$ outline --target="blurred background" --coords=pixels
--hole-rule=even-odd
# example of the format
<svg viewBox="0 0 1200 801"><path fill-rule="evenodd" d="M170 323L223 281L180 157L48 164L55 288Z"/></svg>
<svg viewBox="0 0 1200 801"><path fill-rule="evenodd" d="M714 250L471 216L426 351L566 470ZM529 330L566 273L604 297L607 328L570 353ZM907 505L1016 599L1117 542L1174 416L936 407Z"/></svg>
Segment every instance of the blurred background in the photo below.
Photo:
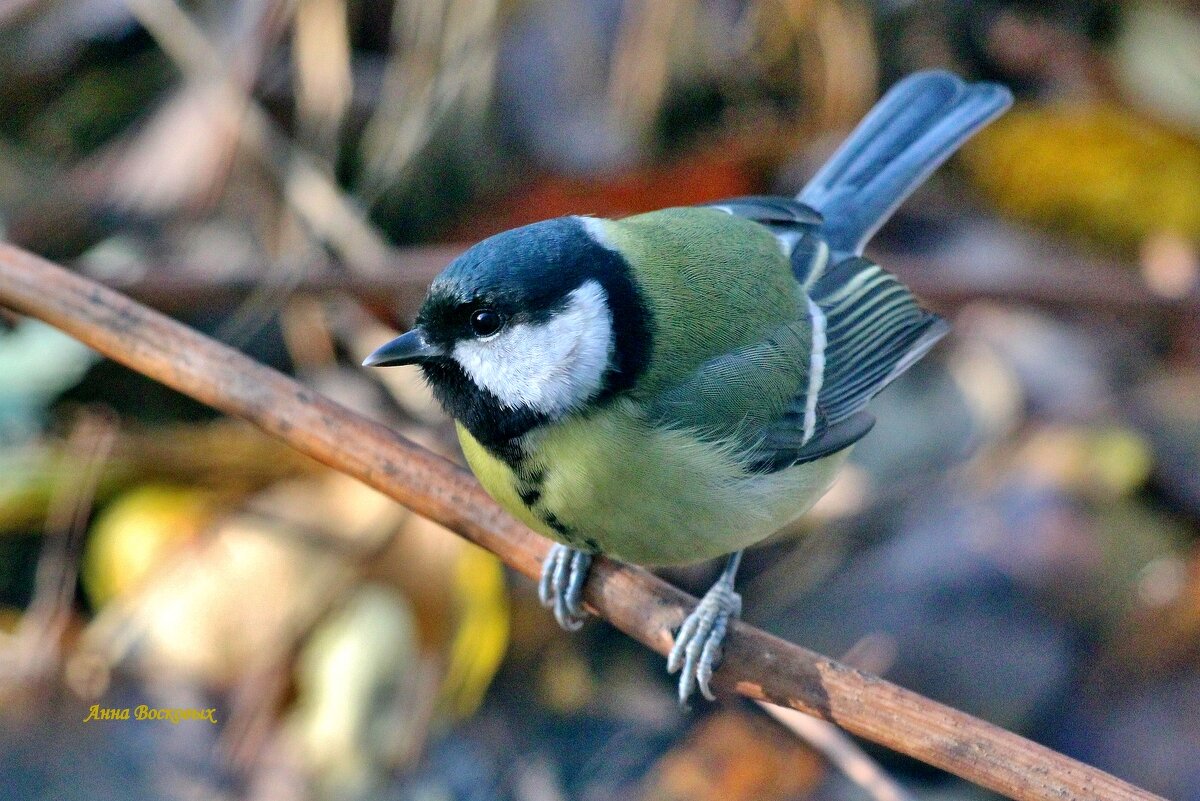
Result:
<svg viewBox="0 0 1200 801"><path fill-rule="evenodd" d="M945 343L873 404L879 423L841 479L803 524L748 554L741 578L746 620L1070 754L1172 799L1200 799L1200 2L853 0L5 0L0 6L0 216L5 238L126 291L455 459L452 430L413 372L360 370L361 357L410 321L429 279L465 245L507 227L565 213L616 215L749 193L794 193L887 85L914 69L937 66L1011 85L1019 102L917 193L875 242L873 254L955 324ZM0 312L0 797L16 799L364 799L557 801L603 799L833 800L868 797L802 731L799 736L740 701L679 711L661 660L597 621L568 637L536 603L530 582L505 572L493 557L253 431L110 363L48 327ZM986 799L988 793L869 745L868 754L915 799ZM92 706L215 709L217 722L83 721ZM665 572L693 592L708 586L716 565Z"/></svg>

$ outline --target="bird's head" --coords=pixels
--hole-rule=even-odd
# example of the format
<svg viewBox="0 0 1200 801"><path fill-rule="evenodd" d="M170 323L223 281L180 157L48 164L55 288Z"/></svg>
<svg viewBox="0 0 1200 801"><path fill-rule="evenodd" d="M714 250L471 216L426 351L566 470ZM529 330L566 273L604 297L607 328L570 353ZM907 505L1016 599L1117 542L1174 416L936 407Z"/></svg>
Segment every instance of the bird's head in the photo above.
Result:
<svg viewBox="0 0 1200 801"><path fill-rule="evenodd" d="M633 386L647 361L650 346L649 319L625 259L604 241L600 221L576 217L563 217L511 230L488 239L466 251L434 280L412 330L374 351L363 364L367 366L420 365L435 394L445 408L485 445L500 446L536 427L598 404Z"/></svg>

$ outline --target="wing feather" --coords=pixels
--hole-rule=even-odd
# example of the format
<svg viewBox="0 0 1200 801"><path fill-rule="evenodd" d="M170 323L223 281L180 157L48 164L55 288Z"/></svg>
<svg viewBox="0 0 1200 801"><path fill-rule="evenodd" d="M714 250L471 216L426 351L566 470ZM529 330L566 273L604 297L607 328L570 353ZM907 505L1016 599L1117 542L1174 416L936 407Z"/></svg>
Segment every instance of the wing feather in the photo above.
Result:
<svg viewBox="0 0 1200 801"><path fill-rule="evenodd" d="M663 395L652 412L664 423L693 428L712 438L732 442L744 449L752 468L770 471L821 458L851 445L871 430L875 419L863 410L868 401L925 354L949 329L944 320L920 308L910 291L882 267L858 255L829 264L831 249L822 237L822 218L808 206L786 198L748 197L711 203L711 207L758 222L773 232L791 261L807 307L807 318L782 327L765 341L706 362L688 380Z"/></svg>

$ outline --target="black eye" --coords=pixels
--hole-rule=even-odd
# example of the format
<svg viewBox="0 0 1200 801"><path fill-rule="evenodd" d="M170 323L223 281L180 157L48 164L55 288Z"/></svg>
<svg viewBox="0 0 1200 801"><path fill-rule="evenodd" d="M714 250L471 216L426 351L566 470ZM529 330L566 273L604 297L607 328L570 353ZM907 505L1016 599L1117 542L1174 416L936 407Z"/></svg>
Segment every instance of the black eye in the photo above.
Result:
<svg viewBox="0 0 1200 801"><path fill-rule="evenodd" d="M504 321L501 315L493 309L487 308L480 308L472 312L470 318L470 325L474 334L479 337L486 337L496 333L502 326Z"/></svg>

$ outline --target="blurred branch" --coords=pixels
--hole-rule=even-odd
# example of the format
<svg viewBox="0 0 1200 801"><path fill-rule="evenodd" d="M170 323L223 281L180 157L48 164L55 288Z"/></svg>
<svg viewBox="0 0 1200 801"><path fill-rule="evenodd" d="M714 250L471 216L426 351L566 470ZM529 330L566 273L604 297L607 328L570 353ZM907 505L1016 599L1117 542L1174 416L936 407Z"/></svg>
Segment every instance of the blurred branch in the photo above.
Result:
<svg viewBox="0 0 1200 801"><path fill-rule="evenodd" d="M671 78L671 36L683 16L695 16L697 4L692 0L635 0L622 7L619 34L615 43L608 89L610 114L617 125L628 130L648 132L660 109Z"/></svg>
<svg viewBox="0 0 1200 801"><path fill-rule="evenodd" d="M1118 263L1060 256L1045 255L1036 264L1016 265L1002 272L965 274L950 263L892 254L873 254L883 264L905 282L918 296L936 303L956 305L969 301L984 299L1027 304L1061 310L1086 310L1138 315L1177 315L1182 319L1200 316L1200 290L1179 297L1170 297L1154 292L1133 268Z"/></svg>
<svg viewBox="0 0 1200 801"><path fill-rule="evenodd" d="M45 526L46 533L36 571L33 597L16 632L9 641L0 661L5 669L0 672L0 690L12 690L21 683L44 677L57 667L62 636L69 622L73 608L82 542L95 500L103 466L111 454L116 438L117 424L112 415L89 410L74 426L68 441L68 457L84 461L82 474L61 481L51 502Z"/></svg>
<svg viewBox="0 0 1200 801"><path fill-rule="evenodd" d="M233 495L246 494L281 479L305 475L321 469L319 465L289 449L262 438L239 421L222 420L202 425L188 424L168 426L149 431L125 430L117 437L97 477L96 500L102 502L128 486L143 482L188 482ZM35 527L52 514L54 499L64 483L76 485L87 483L91 465L84 451L68 443L24 448L12 454L0 454L0 472L21 478L0 487L0 535L17 529Z"/></svg>
<svg viewBox="0 0 1200 801"><path fill-rule="evenodd" d="M93 282L10 245L0 243L0 303L53 324L106 355L222 411L245 418L304 453L359 480L500 556L509 566L531 578L538 575L549 544L502 511L465 470L241 354ZM851 732L1018 800L1151 801L1159 797L995 726L738 622L733 626L715 682L718 688L822 717ZM672 644L672 634L696 600L640 568L600 558L593 567L585 594L589 609L656 652L666 655Z"/></svg>
<svg viewBox="0 0 1200 801"><path fill-rule="evenodd" d="M40 6L44 5L45 0L0 0L0 26L6 26L25 17L29 16L38 11Z"/></svg>
<svg viewBox="0 0 1200 801"><path fill-rule="evenodd" d="M387 67L363 134L361 150L363 163L356 194L369 206L378 200L387 188L402 180L406 172L452 112L457 109L479 114L486 107L493 86L500 11L500 4L494 0L399 0L393 6Z"/></svg>
<svg viewBox="0 0 1200 801"><path fill-rule="evenodd" d="M243 116L237 132L242 142L280 181L283 199L301 219L349 265L356 268L378 267L388 260L390 246L354 202L348 197L312 156L296 145L249 94L246 87L246 68L236 59L231 67L205 34L173 0L129 0L130 10L155 39L163 50L190 79L212 81L224 92L231 108L238 108Z"/></svg>
<svg viewBox="0 0 1200 801"><path fill-rule="evenodd" d="M295 99L299 140L319 154L326 165L336 163L340 131L353 96L354 86L347 0L303 0L295 6L292 42L296 88Z"/></svg>
<svg viewBox="0 0 1200 801"><path fill-rule="evenodd" d="M1176 317L1181 321L1200 319L1200 290L1175 298L1154 293L1132 268L1111 262L1048 256L1035 265L1012 265L1005 274L962 271L957 263L877 252L873 256L910 286L919 297L935 305L951 307L978 300L1028 304L1059 310L1091 310L1138 316L1159 315ZM463 250L461 246L445 245L395 249L391 263L378 270L347 275L330 268L313 270L294 286L297 292L339 291L382 306L401 320L413 319L431 280ZM198 277L212 273L201 264L150 269L146 279L117 287L140 301L168 312L238 302L262 283L249 278L217 283Z"/></svg>

